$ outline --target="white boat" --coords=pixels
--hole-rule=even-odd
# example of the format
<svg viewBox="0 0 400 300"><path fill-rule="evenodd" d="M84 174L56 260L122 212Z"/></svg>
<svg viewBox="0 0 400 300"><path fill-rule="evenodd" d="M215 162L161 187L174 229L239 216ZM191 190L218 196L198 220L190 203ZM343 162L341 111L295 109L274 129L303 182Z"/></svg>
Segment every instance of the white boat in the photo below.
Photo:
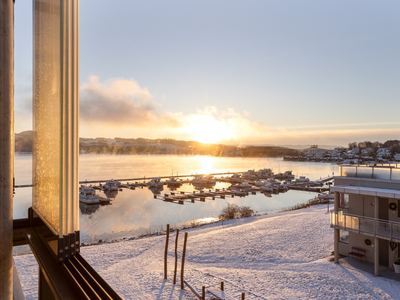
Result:
<svg viewBox="0 0 400 300"><path fill-rule="evenodd" d="M120 185L122 184L119 181L109 180L103 185L103 189L106 190L110 190L108 191L114 190L118 190Z"/></svg>
<svg viewBox="0 0 400 300"><path fill-rule="evenodd" d="M94 188L85 186L80 188L79 199L80 202L87 204L93 204L108 203L112 200L110 199L101 197L96 194L95 190Z"/></svg>
<svg viewBox="0 0 400 300"><path fill-rule="evenodd" d="M174 177L166 181L168 187L180 187L182 184L183 183L177 180Z"/></svg>
<svg viewBox="0 0 400 300"><path fill-rule="evenodd" d="M283 173L279 173L275 175L274 174L274 178L281 180L291 180L295 178L295 177L292 173L292 171L287 171Z"/></svg>
<svg viewBox="0 0 400 300"><path fill-rule="evenodd" d="M147 183L149 187L158 188L158 187L162 187L164 185L160 178L159 177L155 177L153 178Z"/></svg>
<svg viewBox="0 0 400 300"><path fill-rule="evenodd" d="M199 185L203 184L204 185L215 184L216 182L216 180L210 175L206 176L202 175L195 175L195 178L190 182L195 185Z"/></svg>
<svg viewBox="0 0 400 300"><path fill-rule="evenodd" d="M272 186L262 186L261 188L262 192L267 193L273 193L273 189Z"/></svg>
<svg viewBox="0 0 400 300"><path fill-rule="evenodd" d="M267 181L265 180L261 180L256 182L255 181L255 186L260 187L264 186L268 185L267 186L271 184Z"/></svg>
<svg viewBox="0 0 400 300"><path fill-rule="evenodd" d="M234 174L226 180L230 181L228 182L235 183L241 183L245 180L241 178L239 174Z"/></svg>
<svg viewBox="0 0 400 300"><path fill-rule="evenodd" d="M230 186L228 189L234 189L236 190L241 189L245 190L252 189L252 186L247 182L242 182L242 183Z"/></svg>
<svg viewBox="0 0 400 300"><path fill-rule="evenodd" d="M294 183L298 184L298 183L302 184L307 183L310 181L308 177L307 179L305 176L300 176L299 178L295 179L295 182Z"/></svg>

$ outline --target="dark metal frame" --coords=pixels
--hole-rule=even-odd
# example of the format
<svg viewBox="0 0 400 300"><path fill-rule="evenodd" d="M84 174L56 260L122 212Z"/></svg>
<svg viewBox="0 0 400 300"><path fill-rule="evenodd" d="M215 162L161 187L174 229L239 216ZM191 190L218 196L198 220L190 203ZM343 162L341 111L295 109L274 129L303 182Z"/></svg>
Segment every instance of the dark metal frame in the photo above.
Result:
<svg viewBox="0 0 400 300"><path fill-rule="evenodd" d="M18 219L13 221L13 246L19 246L28 244L34 255L39 265L39 299L122 299L107 283L90 265L80 254L80 238L79 231L64 237L60 238L52 232L40 218L34 212L32 208L28 208L28 219Z"/></svg>

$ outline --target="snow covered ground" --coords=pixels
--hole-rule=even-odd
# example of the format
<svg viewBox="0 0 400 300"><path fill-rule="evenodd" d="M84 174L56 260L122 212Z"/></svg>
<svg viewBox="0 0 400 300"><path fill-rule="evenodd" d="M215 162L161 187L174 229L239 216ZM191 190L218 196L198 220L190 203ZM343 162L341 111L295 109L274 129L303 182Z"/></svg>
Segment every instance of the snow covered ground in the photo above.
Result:
<svg viewBox="0 0 400 300"><path fill-rule="evenodd" d="M226 294L232 299L240 299L241 293L246 293L246 299L400 299L400 282L371 275L354 268L341 258L339 266L330 261L330 255L333 248L333 230L329 226L329 216L324 205L300 210L242 219L231 220L188 230L188 241L185 266L185 279L200 292L203 285L207 286L224 281ZM179 284L173 286L174 253L175 231L169 238L168 279L163 279L165 235L86 247L82 248L81 253L85 258L106 280L120 295L127 299L196 299L193 293L187 287L182 291ZM37 279L38 272L36 262L32 255L15 256L15 260L27 299L36 299ZM179 233L179 259L177 279L180 283L180 266L184 233Z"/></svg>

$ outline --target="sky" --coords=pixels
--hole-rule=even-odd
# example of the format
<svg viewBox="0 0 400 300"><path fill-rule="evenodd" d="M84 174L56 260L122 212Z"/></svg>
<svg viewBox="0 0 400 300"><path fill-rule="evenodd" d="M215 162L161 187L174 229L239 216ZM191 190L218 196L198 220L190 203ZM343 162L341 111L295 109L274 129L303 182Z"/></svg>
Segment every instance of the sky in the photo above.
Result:
<svg viewBox="0 0 400 300"><path fill-rule="evenodd" d="M400 55L400 24L398 20L400 1L389 1L263 0L197 0L145 1L123 0L115 1L95 0L81 0L80 5L80 137L168 138L239 145L254 144L297 145L302 144L346 145L350 142L373 141L383 142L390 139L400 139ZM32 2L19 0L15 5L15 133L32 129Z"/></svg>

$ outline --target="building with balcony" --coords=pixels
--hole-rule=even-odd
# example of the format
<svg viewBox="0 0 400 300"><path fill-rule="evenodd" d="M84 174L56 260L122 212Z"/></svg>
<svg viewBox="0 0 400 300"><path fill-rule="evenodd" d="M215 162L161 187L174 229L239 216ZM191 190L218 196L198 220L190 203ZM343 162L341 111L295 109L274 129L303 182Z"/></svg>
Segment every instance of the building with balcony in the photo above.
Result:
<svg viewBox="0 0 400 300"><path fill-rule="evenodd" d="M334 229L334 242L335 262L338 263L339 255L346 256L356 248L365 250L365 260L374 263L374 274L379 276L379 266L390 267L396 259L400 257L399 247L400 243L400 168L396 166L340 166L339 175L334 177L335 185L330 189L335 192L334 210L331 214L331 225Z"/></svg>

